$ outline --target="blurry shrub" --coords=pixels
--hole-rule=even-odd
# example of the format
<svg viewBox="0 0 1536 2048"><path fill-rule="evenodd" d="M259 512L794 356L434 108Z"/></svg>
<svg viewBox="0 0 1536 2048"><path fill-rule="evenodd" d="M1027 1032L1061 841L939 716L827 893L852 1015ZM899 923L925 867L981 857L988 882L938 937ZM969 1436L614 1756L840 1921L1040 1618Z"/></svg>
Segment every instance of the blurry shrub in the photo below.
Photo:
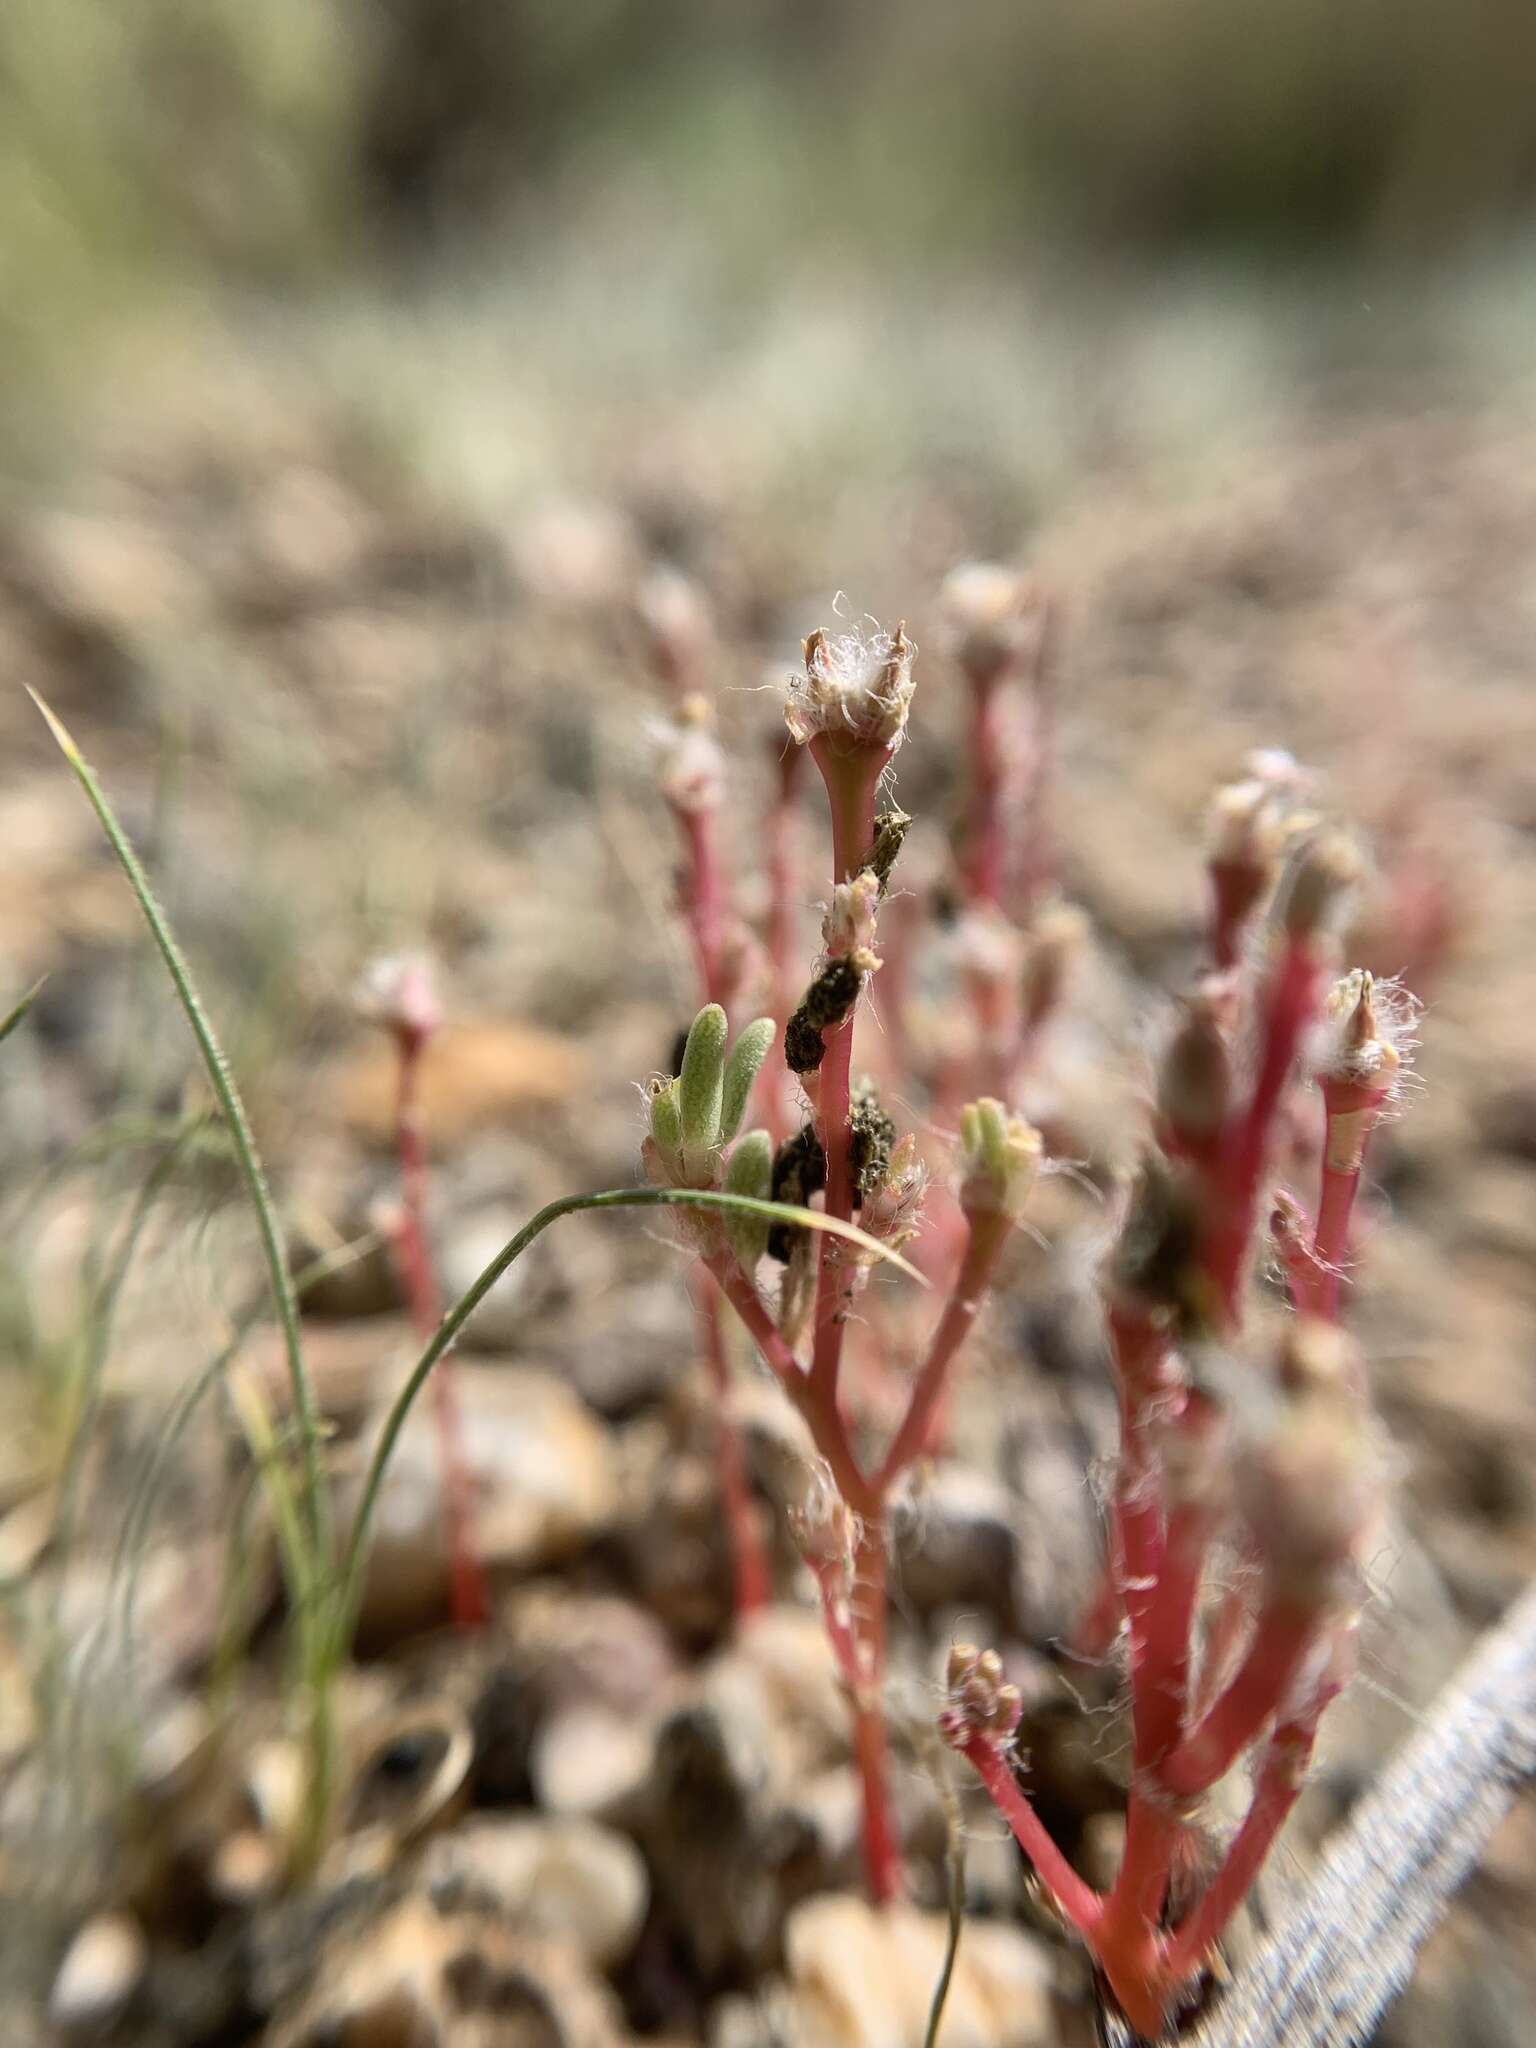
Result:
<svg viewBox="0 0 1536 2048"><path fill-rule="evenodd" d="M0 10L0 337L11 350L48 348L131 296L210 266L246 273L292 275L326 247L345 202L351 141L355 24L317 0L9 0Z"/></svg>
<svg viewBox="0 0 1536 2048"><path fill-rule="evenodd" d="M1417 248L1515 217L1536 192L1536 11L1527 0L975 0L944 8L925 0L722 0L8 0L0 9L0 341L49 347L148 285L219 274L287 281L357 252L484 239L536 202L536 228L579 233L582 220L677 221L711 252L760 269L785 247L986 253L1060 235L1077 248L1254 242Z"/></svg>

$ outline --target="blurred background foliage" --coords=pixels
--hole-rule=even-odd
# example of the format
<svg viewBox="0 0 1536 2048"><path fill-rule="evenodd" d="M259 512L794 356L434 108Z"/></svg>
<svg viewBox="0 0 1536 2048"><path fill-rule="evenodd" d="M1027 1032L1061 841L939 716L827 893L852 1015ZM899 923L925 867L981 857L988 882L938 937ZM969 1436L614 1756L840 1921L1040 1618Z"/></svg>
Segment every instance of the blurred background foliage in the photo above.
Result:
<svg viewBox="0 0 1536 2048"><path fill-rule="evenodd" d="M950 261L1003 274L1041 250L1070 248L1074 260L1190 254L1259 262L1375 257L1401 266L1494 238L1522 223L1536 193L1536 11L1527 0L1254 0L701 0L7 0L0 12L0 343L17 372L54 367L135 308L227 283L304 290L399 273L401 263L505 257L534 236L600 252L612 235L698 243L722 278L746 289L783 263L836 258L877 271Z"/></svg>

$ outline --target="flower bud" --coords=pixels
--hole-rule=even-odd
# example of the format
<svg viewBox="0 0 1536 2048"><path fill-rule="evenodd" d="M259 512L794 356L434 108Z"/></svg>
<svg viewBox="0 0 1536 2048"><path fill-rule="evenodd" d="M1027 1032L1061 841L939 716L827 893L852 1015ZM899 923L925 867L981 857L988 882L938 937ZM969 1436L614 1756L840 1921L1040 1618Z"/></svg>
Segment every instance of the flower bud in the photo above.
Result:
<svg viewBox="0 0 1536 2048"><path fill-rule="evenodd" d="M1210 862L1218 867L1245 870L1262 880L1269 877L1283 844L1283 819L1273 786L1267 779L1255 778L1221 786L1211 801L1206 826Z"/></svg>
<svg viewBox="0 0 1536 2048"><path fill-rule="evenodd" d="M1003 1744L1014 1738L1022 1712L1022 1696L1017 1686L1004 1682L1002 1661L994 1650L980 1651L970 1643L952 1645L947 1661L945 1679L945 1703L939 1717L940 1732L951 1747L962 1748L977 1737Z"/></svg>
<svg viewBox="0 0 1536 2048"><path fill-rule="evenodd" d="M1028 1029L1035 1029L1058 1008L1071 966L1082 951L1089 930L1085 914L1074 905L1059 900L1043 904L1030 921L1022 984L1023 1021Z"/></svg>
<svg viewBox="0 0 1536 2048"><path fill-rule="evenodd" d="M915 651L901 624L894 633L853 631L834 636L819 628L804 641L804 670L788 681L785 720L794 739L803 745L823 734L856 747L896 748L903 736L914 687L912 668Z"/></svg>
<svg viewBox="0 0 1536 2048"><path fill-rule="evenodd" d="M891 1149L882 1180L862 1197L859 1222L869 1234L899 1247L915 1234L928 1177L919 1153L915 1134L909 1132Z"/></svg>
<svg viewBox="0 0 1536 2048"><path fill-rule="evenodd" d="M702 595L695 582L670 565L663 564L651 568L641 579L635 594L635 611L654 671L672 691L681 692L701 671L711 643L710 617Z"/></svg>
<svg viewBox="0 0 1536 2048"><path fill-rule="evenodd" d="M1345 835L1334 829L1322 829L1302 841L1290 861L1282 886L1281 919L1286 934L1293 939L1310 940L1336 927L1351 892L1360 877L1361 863L1358 850Z"/></svg>
<svg viewBox="0 0 1536 2048"><path fill-rule="evenodd" d="M1276 1362L1276 1378L1281 1388L1292 1398L1337 1401L1342 1414L1363 1415L1366 1390L1365 1364L1358 1345L1337 1325L1313 1316L1297 1316L1286 1320Z"/></svg>
<svg viewBox="0 0 1536 2048"><path fill-rule="evenodd" d="M1279 1414L1238 1459L1235 1474L1238 1502L1272 1592L1310 1606L1329 1605L1348 1583L1372 1513L1374 1498L1372 1462L1360 1405L1333 1390L1311 1389L1289 1400Z"/></svg>
<svg viewBox="0 0 1536 2048"><path fill-rule="evenodd" d="M767 1201L772 1195L774 1148L767 1130L754 1129L744 1134L733 1147L723 1182L725 1192ZM767 1218L727 1213L724 1218L726 1237L745 1272L750 1276L766 1251L771 1224Z"/></svg>
<svg viewBox="0 0 1536 2048"><path fill-rule="evenodd" d="M995 1098L983 1098L965 1107L961 1115L961 1205L968 1215L1001 1214L1014 1223L1021 1216L1038 1171L1042 1147L1041 1134L1022 1117L1009 1114Z"/></svg>
<svg viewBox="0 0 1536 2048"><path fill-rule="evenodd" d="M1157 1080L1157 1109L1170 1137L1180 1146L1195 1149L1209 1145L1221 1132L1227 1120L1231 1086L1230 1060L1221 1028L1217 1003L1202 990L1188 1000L1185 1018L1165 1049Z"/></svg>

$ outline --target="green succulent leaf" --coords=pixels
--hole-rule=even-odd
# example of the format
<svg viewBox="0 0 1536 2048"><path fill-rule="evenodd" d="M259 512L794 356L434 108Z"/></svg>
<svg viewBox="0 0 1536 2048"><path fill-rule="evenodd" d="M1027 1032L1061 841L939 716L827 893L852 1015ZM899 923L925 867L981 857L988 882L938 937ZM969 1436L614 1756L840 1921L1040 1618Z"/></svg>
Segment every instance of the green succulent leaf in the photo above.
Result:
<svg viewBox="0 0 1536 2048"><path fill-rule="evenodd" d="M745 1026L732 1047L724 1068L720 1131L720 1141L725 1144L734 1138L739 1128L758 1074L773 1044L776 1028L772 1018L762 1017Z"/></svg>

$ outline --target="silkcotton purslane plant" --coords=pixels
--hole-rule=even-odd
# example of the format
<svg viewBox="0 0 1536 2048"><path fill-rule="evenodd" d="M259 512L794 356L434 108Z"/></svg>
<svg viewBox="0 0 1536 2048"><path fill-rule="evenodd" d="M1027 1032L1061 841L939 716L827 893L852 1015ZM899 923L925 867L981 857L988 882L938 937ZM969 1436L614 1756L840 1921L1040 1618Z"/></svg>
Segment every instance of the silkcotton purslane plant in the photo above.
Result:
<svg viewBox="0 0 1536 2048"><path fill-rule="evenodd" d="M766 1019L747 1027L731 1048L724 1009L706 1006L690 1029L678 1076L652 1084L644 1170L653 1184L711 1186L753 1198L821 1193L824 1215L845 1228L857 1217L866 1242L739 1219L689 1218L680 1227L697 1260L731 1306L805 1421L820 1462L797 1515L797 1535L819 1590L828 1635L850 1703L862 1795L865 1875L871 1898L886 1902L903 1889L902 1851L891 1804L885 1711L888 1512L893 1489L926 1450L959 1351L982 1306L1007 1240L1022 1215L1040 1158L1039 1133L992 1097L969 1104L959 1120L956 1243L945 1303L885 1454L869 1461L842 1392L842 1363L850 1316L869 1275L871 1243L897 1249L919 1230L926 1174L913 1137L899 1138L871 1083L852 1079L853 1030L860 1000L881 966L877 923L908 821L897 811L876 815L879 787L904 734L914 687L914 647L900 625L894 632L812 633L785 697L788 732L817 764L829 802L832 860L821 957L783 1027L783 1055L809 1113L776 1147L765 1128L735 1136L751 1084L774 1030ZM763 1291L758 1275L772 1244L781 1273L776 1298Z"/></svg>
<svg viewBox="0 0 1536 2048"><path fill-rule="evenodd" d="M1400 1094L1415 1019L1412 998L1360 971L1333 978L1337 928L1359 864L1350 843L1301 808L1309 778L1276 750L1215 798L1211 819L1209 961L1159 1059L1153 1125L1101 1279L1104 1320L1121 1413L1104 1584L1081 1638L1094 1655L1123 1643L1132 1700L1133 1759L1123 1866L1102 1895L1083 1883L1030 1807L1013 1767L1021 1700L996 1652L955 1646L940 1731L974 1767L1066 1923L1085 1942L1131 2023L1155 2036L1199 1980L1297 1797L1325 1708L1348 1680L1376 1503L1376 1451L1363 1364L1338 1323L1352 1255L1352 1213L1370 1134ZM889 1042L904 1050L914 951L930 938L912 904L887 900L909 819L879 796L912 711L915 651L904 629L811 634L786 699L788 731L818 767L829 805L833 859L818 962L797 1004L780 997L783 1055L807 1112L799 1130L751 1133L717 1172L722 1188L821 1201L826 1213L908 1248L949 1296L884 1457L866 1465L842 1397L842 1351L868 1266L855 1245L697 1218L698 1254L808 1424L821 1464L796 1521L850 1699L863 1792L866 1881L877 1902L901 1889L902 1859L890 1808L884 1720L886 1512L892 1486L937 1440L947 1383L1041 1163L1041 1137L1007 1102L1031 1081L1040 1035L1060 1005L1082 919L1055 895L1043 818L1049 747L1049 611L1034 584L1012 572L972 566L949 579L943 600L951 653L969 693L968 787L954 873L952 1053L913 1078L928 1126L899 1140L872 1082L854 1077L853 1034L860 1003L886 966L880 928L894 910L899 971L881 1013ZM1241 1762L1252 1772L1246 1818L1214 1857L1203 1812L1215 1784ZM923 1203L936 1132L948 1125L958 1199ZM1259 1305L1260 1257L1284 1276L1289 1308ZM668 1149L677 1081L658 1093L651 1146ZM724 1050L724 1021L703 1013L691 1034ZM1302 1138L1309 1086L1323 1106L1316 1142ZM1316 1174L1315 1216L1289 1183ZM770 1243L780 1270L776 1296L762 1282Z"/></svg>
<svg viewBox="0 0 1536 2048"><path fill-rule="evenodd" d="M1353 853L1334 833L1303 828L1266 929L1255 930L1284 838L1275 791L1259 781L1223 794L1212 864L1214 974L1196 992L1161 1061L1154 1135L1103 1278L1104 1317L1121 1406L1107 1579L1087 1632L1102 1641L1123 1630L1131 1693L1132 1762L1123 1863L1107 1892L1092 1891L1061 1854L1017 1783L1010 1751L1021 1708L996 1656L963 1644L952 1652L941 1732L975 1768L1067 1925L1086 1943L1134 2028L1156 2038L1198 1981L1296 1801L1325 1710L1349 1678L1365 1584L1364 1560L1376 1513L1376 1458L1363 1360L1338 1325L1354 1200L1368 1137L1399 1088L1413 1015L1406 996L1380 1000L1365 973L1329 983L1333 928L1356 871ZM1315 1222L1291 1190L1277 1187L1300 1083L1315 1081L1323 1110ZM1206 1852L1202 1805L1217 1783L1242 1762L1251 1774L1244 1819L1214 1858ZM1254 1267L1267 1239L1286 1279L1290 1311L1255 1331Z"/></svg>

